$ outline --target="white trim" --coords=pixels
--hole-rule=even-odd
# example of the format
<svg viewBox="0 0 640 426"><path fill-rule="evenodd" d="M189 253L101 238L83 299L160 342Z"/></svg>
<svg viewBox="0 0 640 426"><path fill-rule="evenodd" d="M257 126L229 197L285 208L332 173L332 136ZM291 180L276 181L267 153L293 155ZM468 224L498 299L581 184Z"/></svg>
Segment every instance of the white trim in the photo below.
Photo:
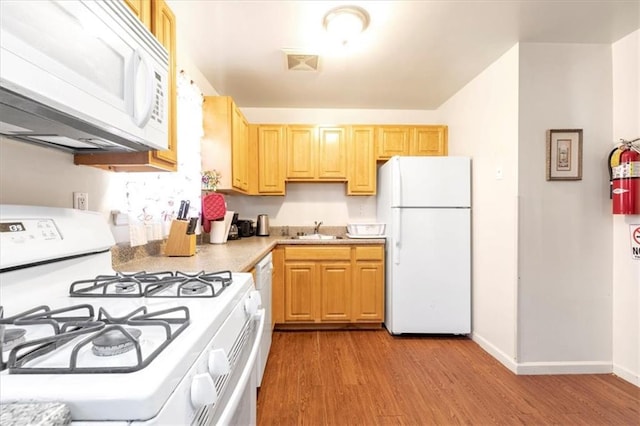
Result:
<svg viewBox="0 0 640 426"><path fill-rule="evenodd" d="M512 372L517 374L517 365L513 359L508 355L499 349L487 340L477 334L472 332L470 335L471 339L475 342L484 350L499 361L507 368Z"/></svg>
<svg viewBox="0 0 640 426"><path fill-rule="evenodd" d="M518 363L516 374L521 375L534 375L557 374L603 374L612 373L612 364L608 361L559 361L557 362L534 362Z"/></svg>
<svg viewBox="0 0 640 426"><path fill-rule="evenodd" d="M636 373L635 373L628 369L614 364L613 367L613 374L614 374L624 380L629 382L634 385L640 387L640 376Z"/></svg>

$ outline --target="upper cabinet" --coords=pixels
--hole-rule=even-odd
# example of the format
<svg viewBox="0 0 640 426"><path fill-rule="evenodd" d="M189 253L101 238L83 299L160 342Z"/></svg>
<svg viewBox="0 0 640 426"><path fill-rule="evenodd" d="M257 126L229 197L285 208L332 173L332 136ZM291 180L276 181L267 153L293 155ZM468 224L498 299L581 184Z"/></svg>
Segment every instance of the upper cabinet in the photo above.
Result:
<svg viewBox="0 0 640 426"><path fill-rule="evenodd" d="M378 126L377 131L377 160L384 161L396 155L425 156L440 156L447 155L447 126L440 125L426 126Z"/></svg>
<svg viewBox="0 0 640 426"><path fill-rule="evenodd" d="M347 195L374 195L376 192L376 172L375 127L371 126L351 126L349 130L349 139L348 162L349 169L347 187Z"/></svg>
<svg viewBox="0 0 640 426"><path fill-rule="evenodd" d="M168 150L126 153L112 153L78 154L74 156L74 163L78 165L87 165L118 172L144 172L177 171L177 126L176 103L176 26L175 17L164 0L124 0L131 9L150 30L167 50L169 54L168 91Z"/></svg>
<svg viewBox="0 0 640 426"><path fill-rule="evenodd" d="M410 155L421 156L445 156L448 154L447 139L447 126L421 126L413 128L410 143Z"/></svg>
<svg viewBox="0 0 640 426"><path fill-rule="evenodd" d="M346 156L347 150L346 127L334 127L291 125L287 127L287 166L286 179L291 180L313 181L318 180L328 181L332 180L343 181L347 179L347 165Z"/></svg>
<svg viewBox="0 0 640 426"><path fill-rule="evenodd" d="M257 195L285 195L286 145L286 126L280 125L260 125L251 133L255 135L255 142L250 140L250 152L255 145L257 152ZM255 170L256 168L250 166L250 170Z"/></svg>
<svg viewBox="0 0 640 426"><path fill-rule="evenodd" d="M317 174L318 179L327 180L346 180L347 176L347 127L319 127L318 131L317 166L318 173Z"/></svg>
<svg viewBox="0 0 640 426"><path fill-rule="evenodd" d="M381 160L385 160L397 155L408 155L409 151L411 130L409 127L379 126L377 129L377 159Z"/></svg>
<svg viewBox="0 0 640 426"><path fill-rule="evenodd" d="M152 30L152 14L151 10L152 6L150 0L124 0L124 2L138 18L149 30Z"/></svg>
<svg viewBox="0 0 640 426"><path fill-rule="evenodd" d="M217 170L221 175L221 180L217 191L232 191L250 194L249 169L250 152L249 147L249 126L247 121L240 110L229 96L209 96L204 98L203 111L203 120L204 134L201 145L202 170Z"/></svg>
<svg viewBox="0 0 640 426"><path fill-rule="evenodd" d="M302 179L307 180L316 178L316 155L318 134L316 126L305 126L291 125L286 128L287 161L286 176L287 179Z"/></svg>

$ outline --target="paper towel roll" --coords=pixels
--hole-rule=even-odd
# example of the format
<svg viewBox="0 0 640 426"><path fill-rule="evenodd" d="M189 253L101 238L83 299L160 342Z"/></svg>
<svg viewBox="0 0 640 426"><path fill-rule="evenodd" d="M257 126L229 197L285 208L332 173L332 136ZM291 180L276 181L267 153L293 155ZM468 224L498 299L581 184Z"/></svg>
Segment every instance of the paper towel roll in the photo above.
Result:
<svg viewBox="0 0 640 426"><path fill-rule="evenodd" d="M229 231L233 217L234 213L233 211L227 211L223 220L215 221L211 221L210 244L222 244L226 243Z"/></svg>

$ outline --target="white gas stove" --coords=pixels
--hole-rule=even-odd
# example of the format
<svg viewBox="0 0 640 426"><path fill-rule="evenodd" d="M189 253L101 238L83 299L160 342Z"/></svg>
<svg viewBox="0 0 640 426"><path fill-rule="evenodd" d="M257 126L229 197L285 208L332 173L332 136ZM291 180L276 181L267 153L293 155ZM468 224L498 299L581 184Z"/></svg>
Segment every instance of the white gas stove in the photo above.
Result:
<svg viewBox="0 0 640 426"><path fill-rule="evenodd" d="M114 243L108 226L99 214L67 209L1 205L0 213L0 338L2 369L0 373L0 403L57 401L68 404L74 424L101 422L107 424L196 424L255 423L255 388L253 368L264 324L264 316L251 274L224 272L134 271L119 274L112 269L110 248Z"/></svg>

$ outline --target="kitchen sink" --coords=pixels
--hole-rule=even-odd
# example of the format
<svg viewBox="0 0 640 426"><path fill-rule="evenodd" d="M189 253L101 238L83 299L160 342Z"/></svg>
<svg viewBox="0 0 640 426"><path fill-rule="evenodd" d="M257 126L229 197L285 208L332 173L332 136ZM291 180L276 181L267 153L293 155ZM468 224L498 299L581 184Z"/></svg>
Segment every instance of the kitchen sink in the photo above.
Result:
<svg viewBox="0 0 640 426"><path fill-rule="evenodd" d="M292 239L307 240L328 240L339 239L342 237L333 236L335 235L315 234L310 234L308 235L300 235L292 237Z"/></svg>

